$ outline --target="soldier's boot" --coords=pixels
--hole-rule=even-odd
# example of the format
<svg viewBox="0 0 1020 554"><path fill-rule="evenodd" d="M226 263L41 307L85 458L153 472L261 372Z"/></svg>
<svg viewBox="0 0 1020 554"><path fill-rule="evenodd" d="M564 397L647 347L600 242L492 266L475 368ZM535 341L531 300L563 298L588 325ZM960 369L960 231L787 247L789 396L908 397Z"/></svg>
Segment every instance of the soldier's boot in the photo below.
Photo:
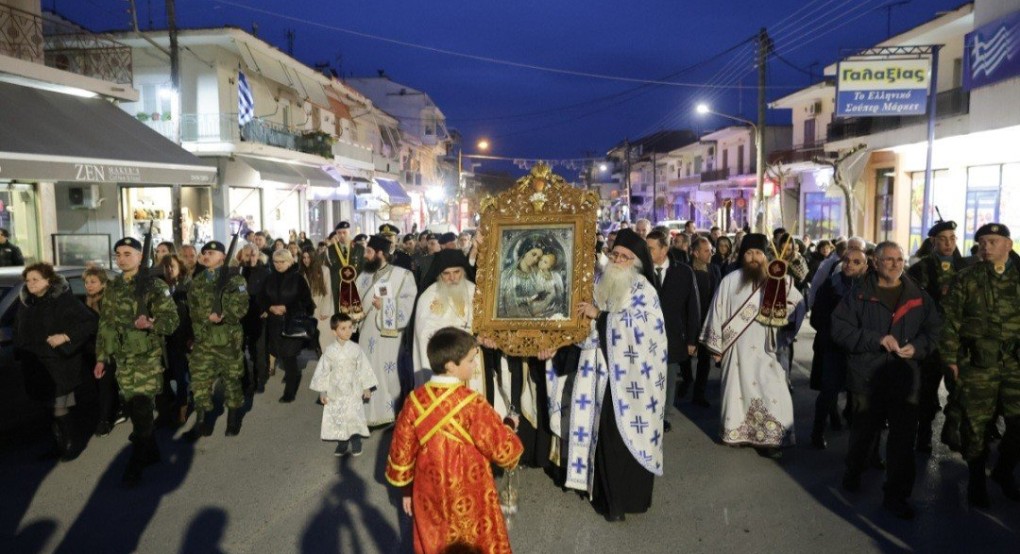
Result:
<svg viewBox="0 0 1020 554"><path fill-rule="evenodd" d="M74 428L72 418L72 414L69 413L55 418L54 425L54 432L57 443L57 450L61 461L71 461L78 457L80 453L74 437Z"/></svg>
<svg viewBox="0 0 1020 554"><path fill-rule="evenodd" d="M991 479L996 482L1000 486L1004 496L1013 501L1020 501L1020 490L1017 485L1014 475L1014 471L1017 465L1018 459L1017 455L1012 448L1004 448L1000 447L1000 455L997 463L991 474ZM1004 440L1002 447L1008 446Z"/></svg>
<svg viewBox="0 0 1020 554"><path fill-rule="evenodd" d="M986 477L986 461L985 456L981 456L980 458L968 461L968 467L969 471L967 496L970 506L978 508L990 508L990 502L987 490Z"/></svg>
<svg viewBox="0 0 1020 554"><path fill-rule="evenodd" d="M154 434L150 434L144 441L143 448L142 466L145 467L162 462L161 461L161 454L157 443Z"/></svg>
<svg viewBox="0 0 1020 554"><path fill-rule="evenodd" d="M240 432L242 419L241 416L241 409L228 408L227 424L225 434L225 436L237 436Z"/></svg>
<svg viewBox="0 0 1020 554"><path fill-rule="evenodd" d="M130 437L132 444L132 452L123 479L124 484L129 487L134 487L140 482L144 468L159 461L159 453L153 434L154 429L153 404L152 399L144 396L135 396L129 400L127 408L133 427L133 432Z"/></svg>
<svg viewBox="0 0 1020 554"><path fill-rule="evenodd" d="M952 452L962 452L962 447L960 430L958 421L954 418L951 418L947 416L943 424L940 436L941 442L947 446Z"/></svg>
<svg viewBox="0 0 1020 554"><path fill-rule="evenodd" d="M206 410L199 408L195 408L195 422L192 427L185 435L186 439L191 442L196 442L203 436L209 436L212 431L206 432L207 425L206 422Z"/></svg>
<svg viewBox="0 0 1020 554"><path fill-rule="evenodd" d="M132 444L132 448L128 463L122 478L122 482L125 487L132 488L138 485L141 480L143 470L145 466L143 460L142 447L141 443L143 439L137 436L133 433L129 438Z"/></svg>

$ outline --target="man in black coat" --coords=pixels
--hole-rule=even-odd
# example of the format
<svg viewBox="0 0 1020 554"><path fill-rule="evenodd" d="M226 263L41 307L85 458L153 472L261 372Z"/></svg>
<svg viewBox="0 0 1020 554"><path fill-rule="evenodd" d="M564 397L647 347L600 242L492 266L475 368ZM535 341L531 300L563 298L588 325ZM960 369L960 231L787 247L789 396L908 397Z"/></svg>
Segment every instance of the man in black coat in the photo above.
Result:
<svg viewBox="0 0 1020 554"><path fill-rule="evenodd" d="M10 242L10 232L6 229L0 227L0 267L12 267L25 265L23 255L19 247Z"/></svg>
<svg viewBox="0 0 1020 554"><path fill-rule="evenodd" d="M697 288L694 273L689 266L670 259L668 237L660 231L652 231L646 238L653 265L653 284L658 293L663 312L668 343L668 362L665 416L664 429L667 433L671 429L670 418L674 409L677 375L681 365L688 361L697 351L701 317Z"/></svg>
<svg viewBox="0 0 1020 554"><path fill-rule="evenodd" d="M699 237L694 240L691 249L691 264L697 289L700 308L699 323L694 335L699 335L701 327L703 326L722 278L720 268L711 262L713 257L713 249L709 238ZM697 354L697 372L694 378L693 404L703 407L710 407L705 394L707 383L712 361L710 352L703 344L699 344ZM692 380L691 363L689 359L682 367L682 379L679 392L679 398L685 397Z"/></svg>
<svg viewBox="0 0 1020 554"><path fill-rule="evenodd" d="M933 300L909 278L904 278L905 254L900 246L892 242L882 242L875 249L876 270L864 277L846 296L832 315L832 338L848 355L847 389L852 393L853 419L843 487L851 493L860 489L860 480L873 439L887 420L889 428L887 443L887 475L883 507L901 519L913 519L914 511L908 502L915 478L913 447L918 417L918 400L920 377L919 361L936 349L942 319Z"/></svg>

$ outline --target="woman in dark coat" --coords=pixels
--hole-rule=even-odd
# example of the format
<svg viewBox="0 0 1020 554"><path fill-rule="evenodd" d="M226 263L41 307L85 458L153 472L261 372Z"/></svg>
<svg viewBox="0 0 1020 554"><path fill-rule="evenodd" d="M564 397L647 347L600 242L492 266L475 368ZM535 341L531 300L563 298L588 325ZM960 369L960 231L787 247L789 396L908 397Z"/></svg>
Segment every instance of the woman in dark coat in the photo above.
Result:
<svg viewBox="0 0 1020 554"><path fill-rule="evenodd" d="M262 393L269 376L268 371L268 355L265 341L263 311L259 305L259 298L265 282L272 271L267 265L262 252L252 243L241 248L238 257L241 274L245 279L249 296L249 309L241 321L245 339L245 349L251 369L250 375L246 370L244 387L246 394Z"/></svg>
<svg viewBox="0 0 1020 554"><path fill-rule="evenodd" d="M294 400L301 378L301 374L297 362L297 357L302 349L305 339L301 338L290 338L282 336L288 320L295 317L307 317L314 313L315 307L308 284L302 276L289 250L283 249L273 252L273 271L268 277L259 296L259 306L262 313L266 314L266 338L269 354L275 356L279 365L286 373L284 378L285 386L284 393L279 401L286 403Z"/></svg>
<svg viewBox="0 0 1020 554"><path fill-rule="evenodd" d="M194 336L188 306L187 295L191 280L183 270L183 262L174 254L169 254L160 259L158 265L162 278L167 284L176 307L180 323L174 332L166 338L167 370L164 374L164 394L172 400L173 405L168 414L173 418L161 413L162 421L177 427L182 426L186 422L190 403L190 368L187 356L193 346ZM175 384L175 388L169 385L172 380Z"/></svg>
<svg viewBox="0 0 1020 554"><path fill-rule="evenodd" d="M65 279L55 273L51 264L38 263L28 266L22 273L25 284L20 296L21 305L17 315L16 347L29 395L53 406L54 421L53 430L57 453L62 461L72 460L80 453L75 444L70 410L75 404L74 390L81 382L89 342L94 341L98 325L98 316L73 296Z"/></svg>

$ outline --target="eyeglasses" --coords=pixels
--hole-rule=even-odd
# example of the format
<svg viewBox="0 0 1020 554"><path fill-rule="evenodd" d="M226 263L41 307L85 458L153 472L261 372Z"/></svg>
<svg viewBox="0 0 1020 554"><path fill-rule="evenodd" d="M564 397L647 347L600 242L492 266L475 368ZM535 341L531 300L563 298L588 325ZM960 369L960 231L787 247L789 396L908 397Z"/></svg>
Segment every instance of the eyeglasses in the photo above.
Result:
<svg viewBox="0 0 1020 554"><path fill-rule="evenodd" d="M883 263L890 264L901 265L905 263L905 261L902 257L896 258L889 257L885 257L878 260Z"/></svg>
<svg viewBox="0 0 1020 554"><path fill-rule="evenodd" d="M608 254L608 258L614 262L629 262L637 259L633 256L629 256L620 252L614 251Z"/></svg>

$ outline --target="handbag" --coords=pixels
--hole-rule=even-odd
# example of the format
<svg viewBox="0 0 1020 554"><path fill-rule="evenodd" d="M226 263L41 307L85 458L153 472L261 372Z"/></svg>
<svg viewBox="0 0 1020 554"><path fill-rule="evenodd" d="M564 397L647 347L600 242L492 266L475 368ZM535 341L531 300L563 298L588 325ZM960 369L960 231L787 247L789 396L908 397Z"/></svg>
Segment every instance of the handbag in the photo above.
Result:
<svg viewBox="0 0 1020 554"><path fill-rule="evenodd" d="M318 323L314 317L303 315L299 315L286 318L281 336L288 338L306 339L314 335Z"/></svg>

